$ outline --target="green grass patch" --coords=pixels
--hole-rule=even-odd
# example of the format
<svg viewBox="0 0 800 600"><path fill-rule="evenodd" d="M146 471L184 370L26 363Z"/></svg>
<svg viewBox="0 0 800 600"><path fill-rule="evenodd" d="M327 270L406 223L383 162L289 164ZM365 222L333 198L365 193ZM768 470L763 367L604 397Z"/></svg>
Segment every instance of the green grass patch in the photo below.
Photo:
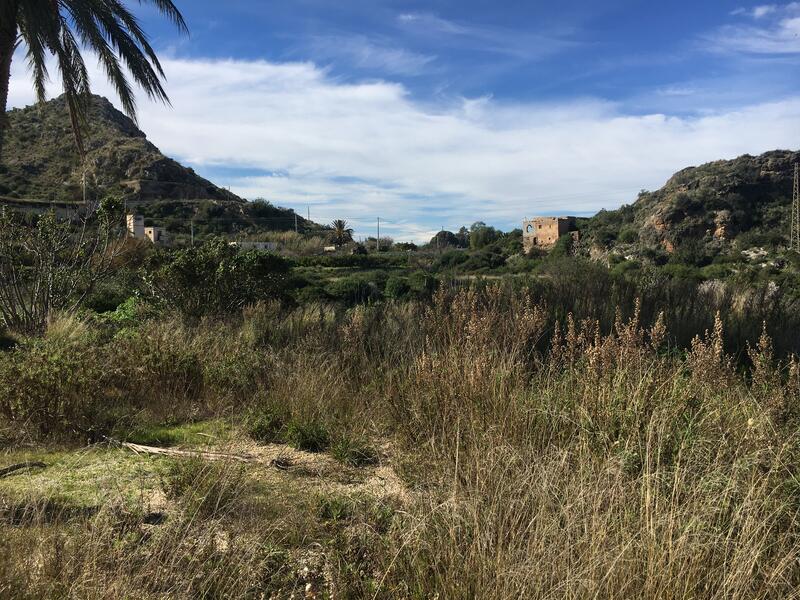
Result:
<svg viewBox="0 0 800 600"><path fill-rule="evenodd" d="M291 421L286 428L286 440L289 444L298 449L310 452L322 452L328 449L330 445L330 434L326 426L318 421L311 421L305 422L295 421Z"/></svg>
<svg viewBox="0 0 800 600"><path fill-rule="evenodd" d="M157 457L137 455L124 449L91 449L79 450L20 452L0 454L0 466L37 461L45 463L46 467L22 470L0 479L0 499L8 504L37 503L47 502L78 509L99 506L113 498L131 502L159 487L156 465Z"/></svg>
<svg viewBox="0 0 800 600"><path fill-rule="evenodd" d="M146 445L159 446L205 446L214 445L230 439L232 432L231 426L223 420L216 419L212 420L174 425L141 425L127 431L123 431L118 434L120 438L130 442Z"/></svg>
<svg viewBox="0 0 800 600"><path fill-rule="evenodd" d="M256 409L247 416L245 427L248 434L253 440L262 443L280 443L283 439L283 435L285 424L283 417L276 412L271 410Z"/></svg>
<svg viewBox="0 0 800 600"><path fill-rule="evenodd" d="M365 440L358 438L345 435L340 435L335 441L331 447L331 455L344 464L349 466L360 467L375 465L379 462L379 456L377 450Z"/></svg>

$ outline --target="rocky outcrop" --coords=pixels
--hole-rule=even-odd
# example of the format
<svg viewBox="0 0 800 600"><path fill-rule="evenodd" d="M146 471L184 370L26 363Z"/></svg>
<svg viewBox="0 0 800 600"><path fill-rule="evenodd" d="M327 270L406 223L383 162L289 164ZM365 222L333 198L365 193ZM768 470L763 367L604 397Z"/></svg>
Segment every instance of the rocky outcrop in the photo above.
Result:
<svg viewBox="0 0 800 600"><path fill-rule="evenodd" d="M611 211L603 215L602 223L598 222L604 238L612 240L609 246L614 247L614 235L609 235L609 223L616 223L616 227L636 230L640 247L660 248L670 253L687 241L693 240L717 247L724 247L735 241L740 234L751 232L774 241L788 235L789 207L791 203L794 166L800 159L800 152L777 150L757 156L744 155L733 160L713 162L679 171L658 191L641 193L636 202L617 211Z"/></svg>
<svg viewBox="0 0 800 600"><path fill-rule="evenodd" d="M241 198L199 176L192 170L165 156L151 143L133 121L117 109L105 98L93 96L89 119L90 127L85 139L86 155L83 161L76 149L64 100L60 97L46 103L9 112L10 130L8 134L0 167L0 197L45 201L74 201L82 197L84 180L90 193L97 196L115 195L129 202L144 203L165 200L206 200L243 202Z"/></svg>

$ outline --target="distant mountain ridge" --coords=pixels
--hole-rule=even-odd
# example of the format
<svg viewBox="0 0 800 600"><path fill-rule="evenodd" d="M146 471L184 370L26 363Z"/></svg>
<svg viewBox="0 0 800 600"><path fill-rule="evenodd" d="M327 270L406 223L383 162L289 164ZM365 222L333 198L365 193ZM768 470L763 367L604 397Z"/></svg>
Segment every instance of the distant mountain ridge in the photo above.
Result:
<svg viewBox="0 0 800 600"><path fill-rule="evenodd" d="M9 111L10 130L7 134L0 169L0 197L57 202L75 201L82 198L84 170L88 192L97 196L115 195L129 202L146 203L163 200L206 200L230 202L245 202L241 198L198 175L191 169L162 154L130 118L115 108L106 98L93 95L88 119L89 129L86 139L86 161L82 161L75 145L64 98L60 97L39 105Z"/></svg>

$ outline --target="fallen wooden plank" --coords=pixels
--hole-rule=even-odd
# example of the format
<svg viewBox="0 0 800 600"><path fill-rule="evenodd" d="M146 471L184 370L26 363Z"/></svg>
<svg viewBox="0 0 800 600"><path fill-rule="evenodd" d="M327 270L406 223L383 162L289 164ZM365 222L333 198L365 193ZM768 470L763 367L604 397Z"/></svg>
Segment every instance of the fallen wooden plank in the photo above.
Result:
<svg viewBox="0 0 800 600"><path fill-rule="evenodd" d="M10 474L20 470L32 468L44 468L47 466L45 463L38 461L31 462L20 463L8 466L0 469L0 478L4 477Z"/></svg>
<svg viewBox="0 0 800 600"><path fill-rule="evenodd" d="M256 458L250 455L241 455L215 452L186 450L148 446L127 442L121 442L121 446L127 448L136 453L170 456L197 457L209 460L233 460L241 462L256 462Z"/></svg>

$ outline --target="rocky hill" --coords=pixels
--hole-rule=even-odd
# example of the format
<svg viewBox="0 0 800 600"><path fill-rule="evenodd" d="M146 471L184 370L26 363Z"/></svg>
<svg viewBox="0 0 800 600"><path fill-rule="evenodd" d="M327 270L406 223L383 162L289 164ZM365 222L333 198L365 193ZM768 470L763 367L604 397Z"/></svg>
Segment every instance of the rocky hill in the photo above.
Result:
<svg viewBox="0 0 800 600"><path fill-rule="evenodd" d="M76 147L64 98L8 112L10 127L0 163L0 203L22 210L39 210L53 203L70 203L82 200L84 171L88 199L117 196L145 217L145 224L165 227L173 234L191 234L208 235L227 234L248 235L268 231L297 229L301 231L317 230L319 226L297 215L291 210L278 207L266 201L248 202L198 175L193 170L162 154L129 117L119 111L105 98L93 95L85 139L86 157L83 161Z"/></svg>
<svg viewBox="0 0 800 600"><path fill-rule="evenodd" d="M120 112L105 97L93 96L89 118L89 129L86 139L86 161L82 161L76 149L64 98L57 98L44 104L13 110L8 113L10 125L0 169L0 196L17 199L47 201L74 201L82 198L82 184L85 164L87 188L91 194L115 195L132 202L149 202L159 200L194 200L201 199L242 202L241 198L197 175L194 171L163 155L146 137L127 116Z"/></svg>
<svg viewBox="0 0 800 600"><path fill-rule="evenodd" d="M613 211L602 211L586 224L586 239L595 251L614 249L630 252L655 251L672 254L687 246L702 247L712 255L755 246L779 247L788 243L794 165L800 160L800 152L777 150L757 156L745 155L735 159L717 161L679 171L658 191L642 192L634 203Z"/></svg>

